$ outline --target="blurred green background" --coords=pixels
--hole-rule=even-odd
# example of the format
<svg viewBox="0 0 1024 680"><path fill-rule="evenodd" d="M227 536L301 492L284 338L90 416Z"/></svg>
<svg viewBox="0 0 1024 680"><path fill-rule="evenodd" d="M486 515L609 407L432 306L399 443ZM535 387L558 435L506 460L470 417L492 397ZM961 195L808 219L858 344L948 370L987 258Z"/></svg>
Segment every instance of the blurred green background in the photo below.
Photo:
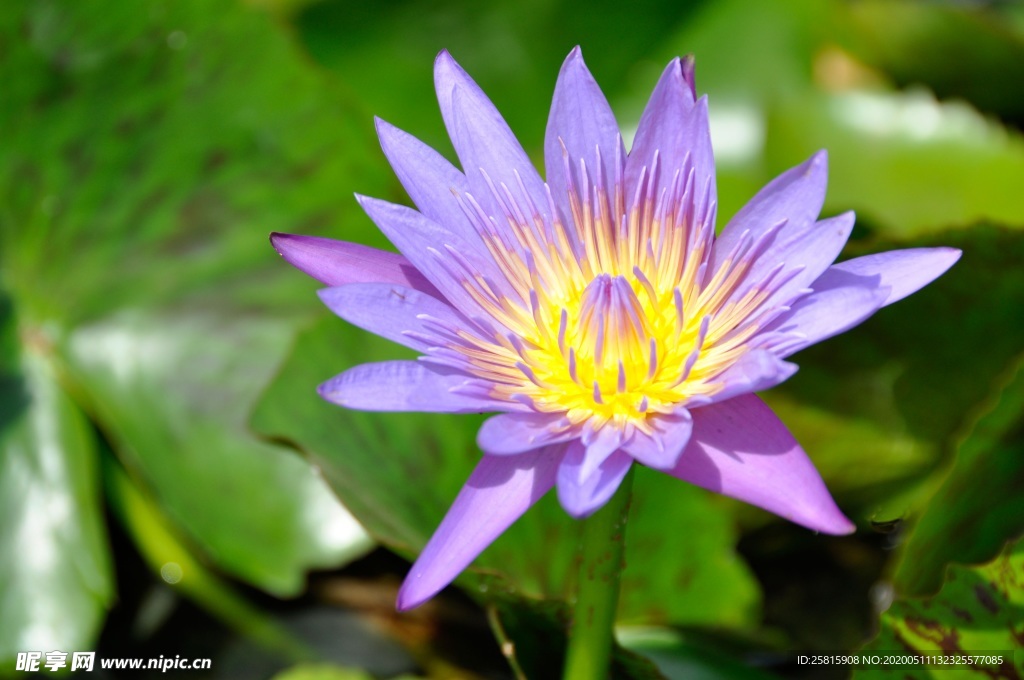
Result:
<svg viewBox="0 0 1024 680"><path fill-rule="evenodd" d="M452 156L432 91L432 58L446 47L487 91L538 163L555 74L576 43L629 133L660 71L672 56L695 53L698 91L709 93L722 223L773 176L824 147L831 153L827 214L856 209L859 223L842 258L899 247L946 244L964 249L962 261L936 283L849 333L796 355L801 372L765 397L802 442L859 532L842 538L820 536L749 507L641 469L629 530L616 678L843 678L847 671L799 668L792 653L813 650L1015 650L1004 677L1024 675L1024 544L1014 543L1024 526L1024 4L1008 2L849 2L838 0L572 2L535 0L352 3L344 0L6 0L0 7L0 677L14 676L18 651L97 651L97 657L211 657L211 671L171 671L192 678L558 678L577 527L550 496L524 517L441 597L409 615L392 611L397 585L473 466L479 417L350 413L317 400L315 385L358 362L405 356L406 351L347 326L321 309L313 282L281 261L266 241L271 230L315 234L388 247L351 197L356 192L407 202L376 143L372 116L378 115Z"/></svg>

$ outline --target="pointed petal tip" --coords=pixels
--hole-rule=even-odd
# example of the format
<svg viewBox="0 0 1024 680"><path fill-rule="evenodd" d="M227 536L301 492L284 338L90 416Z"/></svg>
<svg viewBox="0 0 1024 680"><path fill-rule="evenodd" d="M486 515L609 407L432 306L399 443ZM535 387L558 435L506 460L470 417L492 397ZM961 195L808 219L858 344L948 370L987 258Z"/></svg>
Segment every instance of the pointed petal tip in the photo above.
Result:
<svg viewBox="0 0 1024 680"><path fill-rule="evenodd" d="M935 249L936 253L940 258L945 259L950 267L960 259L963 253L961 249L953 247L937 247Z"/></svg>
<svg viewBox="0 0 1024 680"><path fill-rule="evenodd" d="M684 57L681 62L681 70L684 81L690 88L692 96L696 99L695 74L695 58L693 54L689 54Z"/></svg>
<svg viewBox="0 0 1024 680"><path fill-rule="evenodd" d="M848 210L829 218L821 219L816 222L819 226L827 223L828 225L844 231L851 231L856 221L856 213L852 210ZM844 244L848 239L850 235L847 235Z"/></svg>
<svg viewBox="0 0 1024 680"><path fill-rule="evenodd" d="M488 546L553 487L563 451L554 446L513 457L483 456L436 530L410 570L399 592L396 605L400 611L418 606L435 595L448 585L478 557Z"/></svg>
<svg viewBox="0 0 1024 680"><path fill-rule="evenodd" d="M442 49L435 59L434 65L435 87L440 83L442 78L449 78L464 71L447 49Z"/></svg>
<svg viewBox="0 0 1024 680"><path fill-rule="evenodd" d="M438 593L441 589L435 589L431 592L420 592L416 587L417 583L413 579L413 573L410 572L400 588L396 598L395 608L399 612L405 612L419 607Z"/></svg>
<svg viewBox="0 0 1024 680"><path fill-rule="evenodd" d="M338 396L338 392L333 387L333 385L336 381L335 377L318 385L316 389L318 395L325 400L340 405L345 406L342 399Z"/></svg>
<svg viewBox="0 0 1024 680"><path fill-rule="evenodd" d="M855 533L857 528L854 522L853 522L844 516L843 518L845 521L837 526L834 531L835 535L849 535Z"/></svg>
<svg viewBox="0 0 1024 680"><path fill-rule="evenodd" d="M819 516L813 518L795 519L791 520L809 529L825 534L838 536L849 535L855 532L857 528L855 523L850 520L839 510L836 505L829 511L825 517Z"/></svg>
<svg viewBox="0 0 1024 680"><path fill-rule="evenodd" d="M563 495L559 487L558 497L560 504L566 513L575 520L584 520L594 513L599 508L595 507L591 508L577 505L573 500Z"/></svg>
<svg viewBox="0 0 1024 680"><path fill-rule="evenodd" d="M372 197L355 192L354 191L353 196L357 203L365 211L369 213L370 207L381 201Z"/></svg>
<svg viewBox="0 0 1024 680"><path fill-rule="evenodd" d="M581 69L588 74L590 73L585 64L580 46L576 45L569 53L564 60L560 70L560 75L564 74L568 71Z"/></svg>
<svg viewBox="0 0 1024 680"><path fill-rule="evenodd" d="M282 249L284 243L286 243L292 235L280 232L271 232L269 236L269 240L272 246L278 254L283 256Z"/></svg>
<svg viewBox="0 0 1024 680"><path fill-rule="evenodd" d="M620 450L613 451L587 479L581 481L580 476L581 469L585 464L588 452L580 445L574 450L571 444L565 458L558 467L557 495L559 502L567 514L577 519L584 519L605 505L618 488L632 464L632 458L626 453Z"/></svg>

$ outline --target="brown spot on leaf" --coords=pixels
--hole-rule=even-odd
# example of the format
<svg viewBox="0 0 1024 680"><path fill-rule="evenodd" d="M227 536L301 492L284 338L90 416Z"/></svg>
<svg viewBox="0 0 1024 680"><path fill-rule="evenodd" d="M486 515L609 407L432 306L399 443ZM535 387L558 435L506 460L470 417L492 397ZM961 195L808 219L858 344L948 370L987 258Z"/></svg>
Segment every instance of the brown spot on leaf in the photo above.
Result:
<svg viewBox="0 0 1024 680"><path fill-rule="evenodd" d="M998 613L999 609L999 605L992 596L992 595L984 586L979 584L974 589L975 595L981 605L993 614Z"/></svg>
<svg viewBox="0 0 1024 680"><path fill-rule="evenodd" d="M966 610L956 607L952 607L951 609L954 615L959 619L968 623L973 623L973 616Z"/></svg>

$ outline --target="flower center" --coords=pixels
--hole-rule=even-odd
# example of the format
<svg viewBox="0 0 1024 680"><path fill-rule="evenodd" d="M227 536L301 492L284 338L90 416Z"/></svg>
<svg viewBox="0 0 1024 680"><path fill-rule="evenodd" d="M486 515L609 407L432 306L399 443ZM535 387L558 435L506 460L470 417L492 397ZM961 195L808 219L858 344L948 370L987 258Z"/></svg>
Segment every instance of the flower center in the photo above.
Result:
<svg viewBox="0 0 1024 680"><path fill-rule="evenodd" d="M507 186L493 187L492 204L502 211L494 218L470 195L460 196L466 215L474 221L486 247L514 295L498 293L490 281L466 271L464 286L487 315L501 325L481 334L461 333L457 348L471 372L493 383L495 397L528 403L535 410L564 413L573 425L588 421L598 428L609 420L646 429L648 415L673 411L678 405L713 395L722 388L715 378L748 350L747 343L762 321L755 312L770 292L768 279L738 291L751 262L763 244L745 241L709 272L715 208L706 187L694 187L694 171L687 165L675 171L670 185L657 192L652 178L659 172L656 159L651 171L644 170L628 204L625 197L621 162L608 192L601 177L590 178L583 162L567 190L570 213L563 222L552 201L550 219L543 219L534 205L518 206ZM507 221L508 231L498 228L501 218Z"/></svg>
<svg viewBox="0 0 1024 680"><path fill-rule="evenodd" d="M527 391L536 409L565 412L572 423L584 420L643 422L649 412L666 412L695 392L688 380L700 355L708 324L687 325L682 312L681 295L670 288L661 296L640 269L632 276L602 272L580 287L572 287L562 300L552 301L549 310L540 314L538 328L527 336L519 364L531 378Z"/></svg>
<svg viewBox="0 0 1024 680"><path fill-rule="evenodd" d="M624 392L635 377L636 368L647 368L648 360L656 369L656 352L648 352L652 339L646 312L625 276L601 274L584 289L580 297L578 313L574 326L578 360L591 365L602 392L610 391L613 383L617 392Z"/></svg>

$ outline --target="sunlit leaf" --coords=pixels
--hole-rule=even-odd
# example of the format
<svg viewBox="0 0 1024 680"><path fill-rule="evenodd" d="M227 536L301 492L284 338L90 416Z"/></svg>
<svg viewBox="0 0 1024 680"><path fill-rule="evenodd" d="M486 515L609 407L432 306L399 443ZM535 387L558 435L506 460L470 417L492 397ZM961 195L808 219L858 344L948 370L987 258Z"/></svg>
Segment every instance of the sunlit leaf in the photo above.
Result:
<svg viewBox="0 0 1024 680"><path fill-rule="evenodd" d="M884 652L953 658L953 662L941 662L930 667L953 673L959 678L1019 677L1024 671L1024 657L1021 652L1024 629L1024 542L1019 541L1008 545L994 560L979 566L952 566L947 573L940 592L932 597L899 599L882 616L880 633L862 650L866 652ZM913 664L906 664L892 670L875 666L859 669L854 678L877 678L931 677L930 672ZM984 668L972 669L954 659L958 655L998 656L983 663Z"/></svg>
<svg viewBox="0 0 1024 680"><path fill-rule="evenodd" d="M772 680L778 677L742 661L743 657L734 650L717 649L705 639L692 639L672 629L652 627L628 627L618 629L617 638L624 647L653 661L667 680Z"/></svg>
<svg viewBox="0 0 1024 680"><path fill-rule="evenodd" d="M337 187L363 181L367 190L387 184L370 117L353 115L354 100L312 67L273 18L235 2L65 3L45 0L5 3L0 11L5 46L0 52L0 80L6 83L0 108L0 264L14 300L31 326L45 329L55 348L54 363L68 369L69 388L113 443L118 457L151 487L168 512L220 567L277 594L297 594L309 568L335 565L364 549L367 542L306 464L284 448L257 441L244 428L245 411L286 350L306 299L312 308L311 285L283 266L266 241L271 230L317 231L344 221L370 241L378 237L367 221L347 220L359 210Z"/></svg>
<svg viewBox="0 0 1024 680"><path fill-rule="evenodd" d="M974 562L988 559L999 550L1006 540L1024 534L1024 393L1024 360L1020 360L1001 378L999 387L984 406L984 412L960 446L944 484L931 498L926 510L914 528L901 555L900 567L896 574L895 583L900 594L917 595L932 592L939 586L946 565L951 562Z"/></svg>
<svg viewBox="0 0 1024 680"><path fill-rule="evenodd" d="M939 3L890 2L869 0L840 6L841 28L840 39L859 59L882 71L901 86L926 85L940 97L966 99L982 110L1019 122L1024 120L1024 100L1015 88L1007 87L1007 83L1024 81L1024 31L1015 31L1005 15L1010 13L995 4L974 6Z"/></svg>
<svg viewBox="0 0 1024 680"><path fill-rule="evenodd" d="M292 637L269 616L252 605L192 552L157 506L115 462L107 460L103 468L104 483L112 508L128 532L134 539L142 556L168 587L199 602L213 614L229 625L287 658L296 661L311 657L310 652L303 644Z"/></svg>
<svg viewBox="0 0 1024 680"><path fill-rule="evenodd" d="M127 314L77 330L69 340L69 359L97 418L130 467L141 472L169 514L187 530L219 565L244 579L281 594L294 594L302 590L304 568L330 565L362 554L369 546L368 539L304 461L280 447L256 440L244 427L248 409L274 368L265 359L282 353L289 344L291 324L258 317L205 318L198 315L161 315Z"/></svg>
<svg viewBox="0 0 1024 680"><path fill-rule="evenodd" d="M983 220L1009 224L1024 224L1024 207L1019 198L1020 177L1024 175L1024 137L985 118L962 102L939 103L926 91L893 92L853 91L827 95L817 94L791 99L770 108L765 155L770 175L796 165L821 148L829 151L830 173L826 211L856 210L860 219L887 238L905 238L946 229L949 225L968 224Z"/></svg>
<svg viewBox="0 0 1024 680"><path fill-rule="evenodd" d="M18 334L11 302L0 291L0 556L0 663L9 671L18 651L88 649L114 595L104 527L96 464L96 443L88 422L59 384L44 336L27 327L20 328L29 344L21 353L13 346Z"/></svg>

